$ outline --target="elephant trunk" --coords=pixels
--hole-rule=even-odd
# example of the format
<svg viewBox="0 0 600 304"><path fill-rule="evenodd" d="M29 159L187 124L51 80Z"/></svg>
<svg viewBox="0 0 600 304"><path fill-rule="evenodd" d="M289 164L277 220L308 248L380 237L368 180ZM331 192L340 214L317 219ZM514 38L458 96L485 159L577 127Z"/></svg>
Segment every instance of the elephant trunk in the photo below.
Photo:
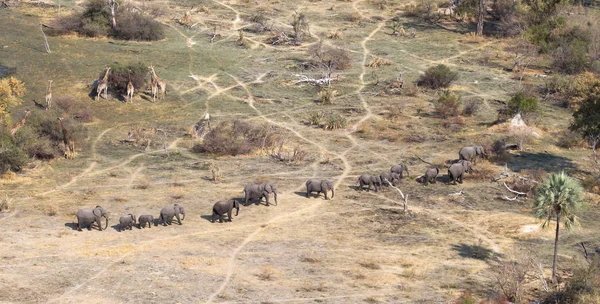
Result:
<svg viewBox="0 0 600 304"><path fill-rule="evenodd" d="M180 213L182 214L182 216L181 220L184 220L185 218L185 212Z"/></svg>
<svg viewBox="0 0 600 304"><path fill-rule="evenodd" d="M334 188L333 187L331 188L332 194L331 198L333 199L334 195Z"/></svg>
<svg viewBox="0 0 600 304"><path fill-rule="evenodd" d="M277 206L278 205L277 198L277 192L272 192L274 193L274 197L275 205Z"/></svg>
<svg viewBox="0 0 600 304"><path fill-rule="evenodd" d="M108 227L108 222L109 220L107 216L105 216L105 226L104 230L106 230Z"/></svg>

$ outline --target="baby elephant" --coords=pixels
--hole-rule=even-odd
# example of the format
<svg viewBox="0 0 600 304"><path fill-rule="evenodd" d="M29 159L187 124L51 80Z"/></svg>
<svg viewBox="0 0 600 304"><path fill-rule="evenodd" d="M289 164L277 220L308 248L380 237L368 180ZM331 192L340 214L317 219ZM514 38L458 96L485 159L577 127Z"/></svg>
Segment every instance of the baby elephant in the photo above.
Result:
<svg viewBox="0 0 600 304"><path fill-rule="evenodd" d="M136 223L136 219L135 215L129 214L120 217L119 221L120 223L119 228L119 232L120 232L124 229L130 228L128 229L132 230L133 225Z"/></svg>
<svg viewBox="0 0 600 304"><path fill-rule="evenodd" d="M435 184L436 182L436 178L439 173L439 168L435 167L437 168L431 168L426 171L423 177L423 185L426 186L430 183Z"/></svg>
<svg viewBox="0 0 600 304"><path fill-rule="evenodd" d="M328 200L328 196L327 194L330 189L331 191L331 198L335 197L334 196L334 190L333 185L330 181L326 180L314 179L309 179L306 183L307 192L306 193L306 197L310 197L308 196L313 192L317 192L317 197L322 191L324 194L325 200Z"/></svg>
<svg viewBox="0 0 600 304"><path fill-rule="evenodd" d="M223 201L219 201L214 204L213 208L213 212L211 222L214 223L217 216L219 217L219 222L222 223L223 221L223 216L226 212L228 216L228 221L231 222L232 220L232 209L235 208L236 210L236 214L234 215L238 216L239 212L239 207L240 209L239 203L237 200L229 199L231 200Z"/></svg>
<svg viewBox="0 0 600 304"><path fill-rule="evenodd" d="M363 191L363 186L365 185L369 186L367 188L368 192L370 190L372 185L374 186L375 190L375 192L378 192L380 187L381 187L382 182L380 177L381 176L364 174L359 177L358 182L360 186L359 187L359 191Z"/></svg>
<svg viewBox="0 0 600 304"><path fill-rule="evenodd" d="M138 227L139 229L144 228L146 227L146 223L150 229L151 227L154 222L154 217L151 215L141 215L138 220Z"/></svg>
<svg viewBox="0 0 600 304"><path fill-rule="evenodd" d="M385 180L389 181L394 187L398 181L399 182L401 178L400 174L393 172L384 172L380 174L381 182L382 180L383 185L388 186L390 185L385 181Z"/></svg>

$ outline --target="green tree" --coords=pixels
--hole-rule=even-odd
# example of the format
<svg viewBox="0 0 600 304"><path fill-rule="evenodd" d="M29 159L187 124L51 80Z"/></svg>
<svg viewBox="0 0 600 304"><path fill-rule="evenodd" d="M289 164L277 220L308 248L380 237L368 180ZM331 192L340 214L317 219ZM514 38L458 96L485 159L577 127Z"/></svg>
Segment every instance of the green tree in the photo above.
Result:
<svg viewBox="0 0 600 304"><path fill-rule="evenodd" d="M577 216L573 213L583 205L582 194L583 196L583 189L579 182L565 173L552 173L538 189L535 196L534 208L535 216L543 221L542 227L547 228L553 219L556 218L556 230L554 248L552 275L553 282L556 282L556 270L559 234L561 219L566 228L570 229L578 223Z"/></svg>
<svg viewBox="0 0 600 304"><path fill-rule="evenodd" d="M582 135L586 139L587 139L593 152L594 160L598 168L600 169L600 161L598 158L596 147L600 141L600 83L596 83L590 90L590 92L586 99L582 102L578 110L573 115L574 120L570 126L570 130L574 131Z"/></svg>
<svg viewBox="0 0 600 304"><path fill-rule="evenodd" d="M9 108L20 104L23 102L20 98L25 94L25 88L23 82L13 77L8 78L0 79L0 123L3 123L9 126L11 125Z"/></svg>

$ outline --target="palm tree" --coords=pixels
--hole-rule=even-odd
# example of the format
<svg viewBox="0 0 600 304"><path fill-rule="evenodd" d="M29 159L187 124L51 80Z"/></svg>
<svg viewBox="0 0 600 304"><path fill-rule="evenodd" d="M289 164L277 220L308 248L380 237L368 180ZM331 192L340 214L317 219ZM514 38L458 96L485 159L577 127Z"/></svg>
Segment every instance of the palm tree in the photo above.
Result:
<svg viewBox="0 0 600 304"><path fill-rule="evenodd" d="M544 220L542 227L547 228L555 216L556 218L556 230L552 274L552 281L556 283L556 271L558 242L560 225L562 219L567 230L573 228L578 222L574 212L583 205L582 197L583 193L583 189L578 181L563 172L551 174L538 189L535 196L534 209L536 218Z"/></svg>

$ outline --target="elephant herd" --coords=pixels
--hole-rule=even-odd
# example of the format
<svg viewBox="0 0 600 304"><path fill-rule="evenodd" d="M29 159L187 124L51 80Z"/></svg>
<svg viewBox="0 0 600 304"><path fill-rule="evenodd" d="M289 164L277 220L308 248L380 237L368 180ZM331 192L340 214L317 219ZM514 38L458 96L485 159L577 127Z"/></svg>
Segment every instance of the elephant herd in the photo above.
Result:
<svg viewBox="0 0 600 304"><path fill-rule="evenodd" d="M140 229L154 225L171 225L174 217L180 226L185 218L185 211L184 207L178 204L162 207L156 223L153 215L141 215L136 220L136 216L132 214L127 214L119 218L118 232L128 229L132 230L135 225ZM77 220L76 226L78 231L82 231L82 227L91 230L93 224L97 225L100 231L107 229L109 220L108 212L102 206L97 206L92 209L79 209L76 214ZM277 205L277 190L275 185L270 183L263 183L261 184L249 184L244 189L244 205L248 205L251 200L259 200L266 199L266 206L270 205L269 195L273 193L275 205ZM232 210L236 208L236 217L239 213L239 202L233 199L218 201L213 205L211 222L214 223L217 216L222 223L224 215L227 214L228 221L232 221ZM102 222L104 218L106 227L102 228Z"/></svg>
<svg viewBox="0 0 600 304"><path fill-rule="evenodd" d="M161 224L165 226L172 223L174 216L180 226L185 217L185 211L182 205L175 204L170 206L166 206L160 210L160 214L156 224L153 215L142 215L136 220L136 216L132 214L121 216L119 220L119 231L126 229L132 230L136 224L139 229ZM462 148L459 152L459 160L451 165L448 169L448 184L462 183L464 174L474 172L472 167L476 162L477 157L487 157L484 148L480 146L469 146ZM410 176L408 168L405 164L400 163L391 167L390 171L375 175L363 174L357 180L359 192L363 190L365 185L369 191L372 187L378 192L382 185L396 185L403 177L404 171ZM91 230L91 225L96 224L101 232L102 229L102 219L105 218L105 230L108 226L109 217L105 209L99 205L92 209L79 209L76 214L78 222L76 226L79 232L83 226ZM266 200L266 206L270 205L269 195L273 194L275 205L277 205L277 190L276 185L269 183L254 184L247 184L243 190L244 195L243 203L246 207L251 200ZM217 201L213 206L212 211L211 222L215 222L217 217L222 224L225 214L227 214L227 220L232 222L232 210L236 210L235 217L239 215L240 203L235 199ZM329 199L327 191L331 191L331 198L334 198L334 188L331 181L320 179L308 179L306 183L306 195L307 199L314 191L319 196L322 192L326 200ZM430 183L435 183L440 170L436 167L427 169L421 180L426 187Z"/></svg>

